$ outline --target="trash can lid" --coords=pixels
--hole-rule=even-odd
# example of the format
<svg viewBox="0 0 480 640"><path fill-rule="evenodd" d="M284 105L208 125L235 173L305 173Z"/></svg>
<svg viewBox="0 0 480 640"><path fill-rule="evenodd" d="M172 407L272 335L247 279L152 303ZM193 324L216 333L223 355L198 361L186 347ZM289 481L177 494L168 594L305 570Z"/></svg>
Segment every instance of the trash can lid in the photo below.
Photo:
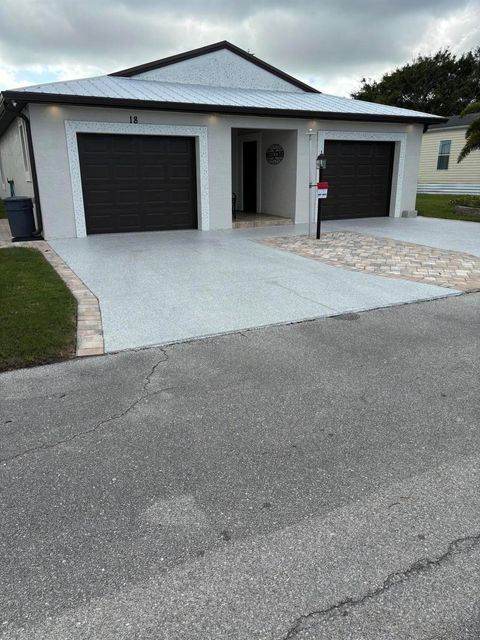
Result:
<svg viewBox="0 0 480 640"><path fill-rule="evenodd" d="M15 196L11 197L12 196L8 197L2 198L3 202L15 202L28 201L32 201L32 198L27 196Z"/></svg>

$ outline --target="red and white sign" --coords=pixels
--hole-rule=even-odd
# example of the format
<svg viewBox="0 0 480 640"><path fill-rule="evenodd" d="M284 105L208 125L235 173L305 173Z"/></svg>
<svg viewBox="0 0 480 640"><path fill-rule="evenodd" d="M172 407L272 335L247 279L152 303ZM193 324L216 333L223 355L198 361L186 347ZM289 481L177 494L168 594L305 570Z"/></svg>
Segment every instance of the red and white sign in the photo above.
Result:
<svg viewBox="0 0 480 640"><path fill-rule="evenodd" d="M328 194L328 190L329 184L328 182L318 182L317 185L317 198L320 199L326 199Z"/></svg>

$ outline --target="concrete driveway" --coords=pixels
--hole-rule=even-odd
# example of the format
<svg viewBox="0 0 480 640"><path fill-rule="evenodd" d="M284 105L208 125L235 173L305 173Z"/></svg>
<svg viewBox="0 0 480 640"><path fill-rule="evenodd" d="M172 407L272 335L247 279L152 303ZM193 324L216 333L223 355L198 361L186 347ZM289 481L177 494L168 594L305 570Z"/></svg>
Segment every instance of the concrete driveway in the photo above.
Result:
<svg viewBox="0 0 480 640"><path fill-rule="evenodd" d="M475 222L457 221L419 216L413 219L393 218L372 218L356 220L330 221L325 223L326 230L346 230L379 236L383 236L397 240L421 244L422 245L480 256L480 224Z"/></svg>
<svg viewBox="0 0 480 640"><path fill-rule="evenodd" d="M143 347L279 323L286 323L450 295L455 291L436 286L404 280L393 280L366 273L356 273L310 260L258 244L254 240L270 236L305 233L307 227L294 225L271 228L213 232L183 231L94 236L82 239L52 241L51 245L100 300L106 351ZM480 224L427 219L396 220L384 219L324 223L325 230L344 228L469 252L480 251Z"/></svg>

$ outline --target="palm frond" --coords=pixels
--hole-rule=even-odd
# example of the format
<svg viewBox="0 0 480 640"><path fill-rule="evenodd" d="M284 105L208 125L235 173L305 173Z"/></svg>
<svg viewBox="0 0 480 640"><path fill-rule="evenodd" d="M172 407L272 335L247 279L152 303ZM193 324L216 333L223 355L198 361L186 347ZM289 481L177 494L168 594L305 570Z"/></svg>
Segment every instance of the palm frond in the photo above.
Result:
<svg viewBox="0 0 480 640"><path fill-rule="evenodd" d="M468 141L468 138L477 132L480 132L480 114L479 117L473 121L467 129L465 135L465 137Z"/></svg>
<svg viewBox="0 0 480 640"><path fill-rule="evenodd" d="M473 113L479 113L480 115L480 102L476 102L469 105L460 113L460 117Z"/></svg>
<svg viewBox="0 0 480 640"><path fill-rule="evenodd" d="M467 140L465 144L458 157L457 162L461 162L464 158L472 152L480 149L480 131L475 131Z"/></svg>

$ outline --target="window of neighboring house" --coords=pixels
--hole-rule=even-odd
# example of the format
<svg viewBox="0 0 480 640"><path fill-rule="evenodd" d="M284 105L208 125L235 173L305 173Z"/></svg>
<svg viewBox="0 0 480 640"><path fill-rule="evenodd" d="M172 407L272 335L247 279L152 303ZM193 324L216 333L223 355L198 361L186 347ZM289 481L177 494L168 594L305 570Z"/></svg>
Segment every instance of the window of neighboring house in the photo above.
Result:
<svg viewBox="0 0 480 640"><path fill-rule="evenodd" d="M26 181L31 182L30 164L28 150L27 138L26 134L25 125L23 121L19 119L18 127L19 125L19 131L23 162L24 166Z"/></svg>
<svg viewBox="0 0 480 640"><path fill-rule="evenodd" d="M437 163L437 170L448 170L450 153L451 147L451 140L444 140L440 141L439 148Z"/></svg>

